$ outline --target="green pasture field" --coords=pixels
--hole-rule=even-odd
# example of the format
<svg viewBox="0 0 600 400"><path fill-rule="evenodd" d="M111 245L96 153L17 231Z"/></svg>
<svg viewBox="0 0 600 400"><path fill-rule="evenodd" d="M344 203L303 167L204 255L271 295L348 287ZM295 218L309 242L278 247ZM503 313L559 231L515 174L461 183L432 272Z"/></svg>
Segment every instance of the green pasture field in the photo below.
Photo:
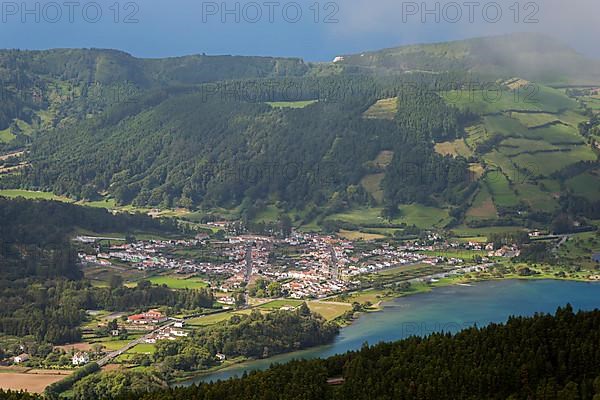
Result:
<svg viewBox="0 0 600 400"><path fill-rule="evenodd" d="M299 306L305 301L293 299L284 299L282 300L278 300L270 301L270 302L259 305L258 308L269 310L278 310L282 308L283 307L294 307L294 308Z"/></svg>
<svg viewBox="0 0 600 400"><path fill-rule="evenodd" d="M486 175L485 182L496 206L503 207L512 207L518 205L519 200L512 188L510 187L508 179L502 174L496 173Z"/></svg>
<svg viewBox="0 0 600 400"><path fill-rule="evenodd" d="M22 197L26 199L37 200L35 199L48 200L54 200L66 202L74 202L66 197L56 195L50 192L31 191L27 190L13 189L4 189L0 191L0 196L8 197L9 198Z"/></svg>
<svg viewBox="0 0 600 400"><path fill-rule="evenodd" d="M208 283L200 279L196 278L189 278L185 279L178 277L169 275L167 276L157 276L147 279L154 284L161 285L165 285L172 289L198 289L208 287Z"/></svg>
<svg viewBox="0 0 600 400"><path fill-rule="evenodd" d="M552 122L559 121L559 117L555 114L545 113L531 113L511 112L510 115L511 118L516 119L523 125L528 128L538 127Z"/></svg>
<svg viewBox="0 0 600 400"><path fill-rule="evenodd" d="M598 158L589 146L582 145L580 146L571 146L571 151L548 152L529 154L521 154L512 158L513 162L520 167L526 169L536 176L539 175L547 176L579 161L593 161Z"/></svg>
<svg viewBox="0 0 600 400"><path fill-rule="evenodd" d="M323 301L321 302L313 301L307 303L310 310L323 316L326 320L331 321L340 316L353 308L350 304L341 304L337 302L329 302Z"/></svg>

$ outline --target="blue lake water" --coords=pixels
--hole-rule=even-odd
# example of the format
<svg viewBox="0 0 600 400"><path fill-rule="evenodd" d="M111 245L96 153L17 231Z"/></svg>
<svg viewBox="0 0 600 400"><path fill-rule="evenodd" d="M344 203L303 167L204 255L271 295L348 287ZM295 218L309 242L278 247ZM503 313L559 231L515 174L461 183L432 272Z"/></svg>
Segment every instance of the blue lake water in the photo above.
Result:
<svg viewBox="0 0 600 400"><path fill-rule="evenodd" d="M414 335L426 335L435 331L446 331L454 332L473 325L483 326L493 322L505 322L510 315L529 316L538 312L553 313L559 307L569 303L577 310L591 310L600 307L600 283L591 283L543 280L538 281L507 280L503 281L483 282L467 286L454 286L439 288L431 292L397 299L385 304L384 311L364 314L350 326L342 329L340 334L332 344L277 356L262 360L249 361L226 368L211 374L199 377L184 384L227 379L248 371L268 368L272 363L284 363L293 359L308 358L325 358L332 355L358 349L366 342L373 344L383 341L394 341Z"/></svg>

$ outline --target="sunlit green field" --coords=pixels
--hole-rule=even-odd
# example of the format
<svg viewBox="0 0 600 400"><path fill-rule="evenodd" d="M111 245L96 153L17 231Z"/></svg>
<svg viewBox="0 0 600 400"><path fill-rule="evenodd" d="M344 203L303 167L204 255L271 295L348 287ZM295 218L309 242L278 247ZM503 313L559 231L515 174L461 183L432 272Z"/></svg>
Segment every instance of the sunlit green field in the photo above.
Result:
<svg viewBox="0 0 600 400"><path fill-rule="evenodd" d="M48 192L42 192L25 190L13 189L4 189L0 191L0 196L3 196L11 198L18 197L22 197L28 199L56 200L60 201L69 202L74 202L66 197L56 195L52 193Z"/></svg>
<svg viewBox="0 0 600 400"><path fill-rule="evenodd" d="M283 307L296 307L302 304L304 302L301 300L290 299L286 299L284 300L276 300L266 303L262 304L257 307L264 309L277 310Z"/></svg>
<svg viewBox="0 0 600 400"><path fill-rule="evenodd" d="M409 205L401 205L399 208L401 212L401 216L391 221L391 223L396 224L406 223L408 225L415 225L422 228L437 226L442 226L446 224L449 218L447 210L415 204ZM381 217L382 208L377 207L371 208L361 208L346 212L331 215L327 218L333 220L338 220L347 222L362 226L373 224L386 224L388 221Z"/></svg>
<svg viewBox="0 0 600 400"><path fill-rule="evenodd" d="M512 207L517 205L519 201L515 193L511 188L507 179L503 174L497 173L486 175L486 184L496 206L503 207Z"/></svg>
<svg viewBox="0 0 600 400"><path fill-rule="evenodd" d="M193 326L206 326L213 325L217 323L229 320L234 313L232 312L224 312L220 313L211 314L195 318L187 320L186 323Z"/></svg>
<svg viewBox="0 0 600 400"><path fill-rule="evenodd" d="M206 282L197 278L191 278L185 279L174 276L157 276L147 279L154 284L159 285L165 285L172 289L195 289L204 288L208 286Z"/></svg>
<svg viewBox="0 0 600 400"><path fill-rule="evenodd" d="M327 320L332 320L340 316L352 308L350 304L342 304L330 302L317 302L313 301L307 303L310 310L323 316Z"/></svg>

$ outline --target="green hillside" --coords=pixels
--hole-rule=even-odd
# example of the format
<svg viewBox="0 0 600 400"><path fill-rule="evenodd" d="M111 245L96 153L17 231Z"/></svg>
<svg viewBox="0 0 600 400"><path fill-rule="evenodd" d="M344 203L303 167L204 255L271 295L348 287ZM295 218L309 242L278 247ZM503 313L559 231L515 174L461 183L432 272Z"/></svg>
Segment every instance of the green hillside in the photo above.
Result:
<svg viewBox="0 0 600 400"><path fill-rule="evenodd" d="M276 220L281 211L295 215L295 225L354 230L365 224L382 230L380 218L424 227L423 220L399 215L418 206L441 211L434 222L435 227L545 226L565 212L581 225L588 222L577 218L600 219L600 198L584 187L597 179L600 123L594 103L599 91L594 87L555 89L541 82L568 83L575 77L588 79L598 66L555 41L539 35L515 35L430 45L416 45L346 57L333 64L308 64L298 59L222 56L193 56L163 59L138 59L120 51L107 50L0 51L0 77L5 81L4 101L0 107L0 188L49 192L75 200L144 208L184 208L199 215L217 210L219 214L256 222ZM369 223L334 217L353 215L366 208L378 215ZM294 88L292 99L284 88Z"/></svg>

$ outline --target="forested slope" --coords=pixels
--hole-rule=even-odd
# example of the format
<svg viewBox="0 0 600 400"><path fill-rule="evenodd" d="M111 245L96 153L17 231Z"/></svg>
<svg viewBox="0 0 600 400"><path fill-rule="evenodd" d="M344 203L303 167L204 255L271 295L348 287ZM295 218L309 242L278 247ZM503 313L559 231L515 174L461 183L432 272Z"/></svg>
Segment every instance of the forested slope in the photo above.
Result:
<svg viewBox="0 0 600 400"><path fill-rule="evenodd" d="M302 208L310 204L335 206L336 201L348 204L366 204L370 199L358 183L369 170L368 162L384 150L392 150L397 155L389 168L400 172L398 179L385 182L390 202L427 200L430 193L440 194L466 183L466 163L442 156L433 151L433 140L459 136L462 124L469 116L446 104L438 96L420 97L405 95L405 99L418 102L393 121L365 119L362 114L374 100L369 93L359 93L349 100L333 101L326 99L300 109L279 108L260 103L206 97L204 93L193 90L189 93L160 92L146 97L133 105L120 107L86 123L59 130L38 139L31 148L31 167L23 173L22 186L52 191L76 198L93 199L107 191L121 203L167 207L234 206L246 199L278 200ZM417 177L404 174L403 165L410 162L418 164L423 173ZM324 82L331 87L340 82L334 80Z"/></svg>

